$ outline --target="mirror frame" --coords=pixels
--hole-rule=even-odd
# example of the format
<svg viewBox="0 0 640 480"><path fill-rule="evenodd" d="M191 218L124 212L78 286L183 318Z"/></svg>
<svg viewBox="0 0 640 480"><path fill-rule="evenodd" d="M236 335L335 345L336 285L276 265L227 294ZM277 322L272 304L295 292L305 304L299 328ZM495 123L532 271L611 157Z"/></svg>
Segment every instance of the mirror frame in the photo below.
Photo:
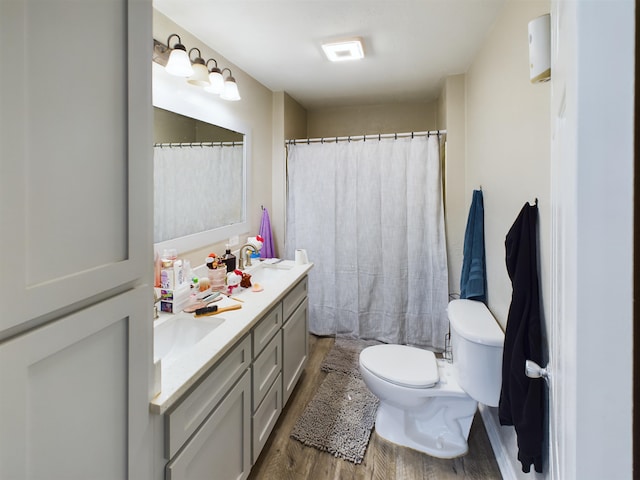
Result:
<svg viewBox="0 0 640 480"><path fill-rule="evenodd" d="M184 78L173 76L167 73L162 66L153 62L152 97L153 106L167 110L230 130L240 133L244 135L244 163L243 167L244 177L244 200L243 204L244 220L238 223L228 225L178 238L155 243L154 248L156 252L161 252L165 248L175 248L180 254L225 241L232 237L249 231L249 223L247 217L247 208L250 204L251 166L251 132L248 126L237 120L230 103L220 99L216 96L186 82Z"/></svg>

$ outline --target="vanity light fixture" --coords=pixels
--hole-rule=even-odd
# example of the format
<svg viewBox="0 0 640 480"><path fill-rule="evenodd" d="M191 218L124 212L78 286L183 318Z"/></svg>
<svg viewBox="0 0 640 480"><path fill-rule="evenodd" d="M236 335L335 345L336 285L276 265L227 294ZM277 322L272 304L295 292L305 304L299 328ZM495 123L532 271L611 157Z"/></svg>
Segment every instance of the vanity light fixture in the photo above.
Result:
<svg viewBox="0 0 640 480"><path fill-rule="evenodd" d="M218 67L216 59L211 58L207 60L206 65L208 67L209 62L214 61L215 65L209 72L208 77L209 81L209 85L205 86L204 89L205 91L216 94L221 94L224 88L224 79L221 71Z"/></svg>
<svg viewBox="0 0 640 480"><path fill-rule="evenodd" d="M362 46L362 42L360 38L349 39L335 42L322 44L322 48L328 60L334 62L354 60L358 60L364 58L364 51Z"/></svg>
<svg viewBox="0 0 640 480"><path fill-rule="evenodd" d="M191 60L192 57L191 54L193 51L197 51L197 56L192 62L193 74L187 79L188 83L199 86L205 87L209 84L209 80L208 76L209 72L201 55L200 50L196 47L189 49L189 59Z"/></svg>
<svg viewBox="0 0 640 480"><path fill-rule="evenodd" d="M194 74L190 60L185 47L181 42L179 35L175 34L171 34L167 40L167 45L171 52L165 68L168 73L177 76L188 77ZM170 41L173 36L177 37L178 41L172 48L170 45Z"/></svg>
<svg viewBox="0 0 640 480"><path fill-rule="evenodd" d="M173 75L186 77L189 84L203 87L205 91L220 95L223 100L236 101L241 100L238 89L237 83L229 68L220 69L216 60L211 58L205 63L199 48L195 47L187 51L178 34L172 34L168 37L167 46L154 38L153 54L152 61L164 67L167 72ZM169 43L173 37L177 37L177 42L172 48ZM212 60L215 66L209 70L209 64ZM195 58L191 59L193 51L197 52ZM224 77L224 70L228 71L228 77Z"/></svg>
<svg viewBox="0 0 640 480"><path fill-rule="evenodd" d="M233 101L237 101L241 99L235 78L232 75L232 71L228 68L222 70L223 74L225 70L229 70L229 76L226 77L224 81L224 89L221 94L221 98L226 100Z"/></svg>

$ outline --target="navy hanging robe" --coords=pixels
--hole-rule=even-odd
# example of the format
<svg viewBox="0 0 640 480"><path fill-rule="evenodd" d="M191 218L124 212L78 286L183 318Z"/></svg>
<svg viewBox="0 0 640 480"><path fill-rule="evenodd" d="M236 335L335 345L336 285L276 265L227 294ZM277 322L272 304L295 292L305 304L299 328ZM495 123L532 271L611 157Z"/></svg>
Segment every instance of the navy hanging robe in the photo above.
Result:
<svg viewBox="0 0 640 480"><path fill-rule="evenodd" d="M507 270L512 283L512 299L508 315L503 356L502 375L502 387L499 405L499 420L502 425L514 425L517 435L518 459L521 463L523 472L528 473L532 463L537 472L542 472L542 454L544 406L543 402L544 380L528 378L525 374L525 360L530 359L542 365L542 351L540 305L537 257L537 231L538 207L526 203L508 233L505 240Z"/></svg>

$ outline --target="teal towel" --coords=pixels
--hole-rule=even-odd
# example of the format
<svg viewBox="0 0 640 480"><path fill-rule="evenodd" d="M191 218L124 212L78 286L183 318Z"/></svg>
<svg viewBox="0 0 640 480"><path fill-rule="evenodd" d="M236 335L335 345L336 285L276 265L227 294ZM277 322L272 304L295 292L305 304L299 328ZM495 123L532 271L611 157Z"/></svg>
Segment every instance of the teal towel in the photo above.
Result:
<svg viewBox="0 0 640 480"><path fill-rule="evenodd" d="M463 252L463 263L460 282L461 298L477 300L486 303L486 264L484 240L484 216L483 195L481 190L474 190L465 232Z"/></svg>

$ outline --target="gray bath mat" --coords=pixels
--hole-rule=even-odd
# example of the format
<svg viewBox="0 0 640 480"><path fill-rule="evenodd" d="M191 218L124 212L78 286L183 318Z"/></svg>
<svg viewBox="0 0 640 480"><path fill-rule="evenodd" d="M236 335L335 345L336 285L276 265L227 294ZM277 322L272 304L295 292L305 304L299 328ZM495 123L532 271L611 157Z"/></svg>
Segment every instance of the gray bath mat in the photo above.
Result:
<svg viewBox="0 0 640 480"><path fill-rule="evenodd" d="M368 389L360 377L333 372L328 374L313 398L297 421L292 431L291 436L302 443L330 453L337 457L359 464L363 459L375 421L375 415L379 401Z"/></svg>
<svg viewBox="0 0 640 480"><path fill-rule="evenodd" d="M359 354L365 347L382 344L375 340L367 340L340 338L336 338L335 343L333 347L326 356L321 365L321 371L328 372L338 372L357 377L360 377L359 366Z"/></svg>

